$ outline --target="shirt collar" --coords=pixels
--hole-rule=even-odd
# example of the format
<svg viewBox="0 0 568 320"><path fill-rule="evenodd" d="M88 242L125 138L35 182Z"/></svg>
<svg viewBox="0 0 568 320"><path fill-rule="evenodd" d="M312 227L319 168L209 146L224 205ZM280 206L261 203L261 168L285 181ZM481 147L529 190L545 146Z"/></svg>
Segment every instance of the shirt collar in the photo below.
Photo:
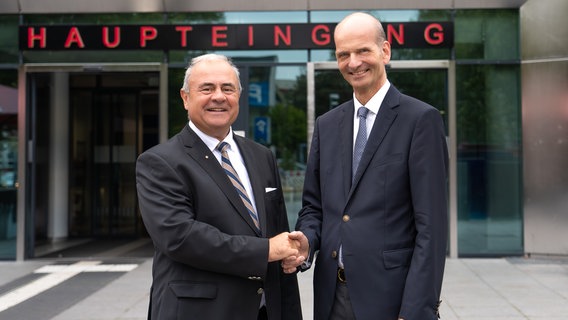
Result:
<svg viewBox="0 0 568 320"><path fill-rule="evenodd" d="M220 141L216 138L210 136L206 134L199 129L197 127L190 119L189 124L190 128L194 131L207 146L212 152L213 152L219 143ZM232 127L230 127L230 130L226 137L222 140L230 145L230 149L232 150L236 150L236 143L233 137L233 134Z"/></svg>
<svg viewBox="0 0 568 320"><path fill-rule="evenodd" d="M373 114L378 114L379 109L390 87L390 82L387 80L383 86L373 96L364 107L368 108ZM355 106L354 111L356 118L357 116L357 111L362 105L356 98L353 92L353 98Z"/></svg>

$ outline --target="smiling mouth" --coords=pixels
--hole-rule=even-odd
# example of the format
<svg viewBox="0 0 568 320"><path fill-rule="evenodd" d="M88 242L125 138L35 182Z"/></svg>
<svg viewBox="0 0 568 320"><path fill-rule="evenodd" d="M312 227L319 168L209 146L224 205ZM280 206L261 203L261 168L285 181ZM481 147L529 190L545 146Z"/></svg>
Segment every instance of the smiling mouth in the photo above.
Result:
<svg viewBox="0 0 568 320"><path fill-rule="evenodd" d="M363 69L365 70L355 71L351 72L350 74L356 77L359 76L363 75L369 70L367 69Z"/></svg>
<svg viewBox="0 0 568 320"><path fill-rule="evenodd" d="M207 111L212 112L224 112L227 110L223 108L208 108Z"/></svg>

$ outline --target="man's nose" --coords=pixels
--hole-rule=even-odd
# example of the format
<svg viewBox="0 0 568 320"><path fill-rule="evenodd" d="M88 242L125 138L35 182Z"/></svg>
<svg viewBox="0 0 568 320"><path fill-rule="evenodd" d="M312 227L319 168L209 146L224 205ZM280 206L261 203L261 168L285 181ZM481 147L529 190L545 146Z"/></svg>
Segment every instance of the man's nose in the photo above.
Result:
<svg viewBox="0 0 568 320"><path fill-rule="evenodd" d="M349 58L348 65L350 68L355 69L361 65L361 60L357 54L351 54Z"/></svg>
<svg viewBox="0 0 568 320"><path fill-rule="evenodd" d="M212 99L219 101L221 100L225 100L226 98L226 97L221 87L216 87L212 95Z"/></svg>

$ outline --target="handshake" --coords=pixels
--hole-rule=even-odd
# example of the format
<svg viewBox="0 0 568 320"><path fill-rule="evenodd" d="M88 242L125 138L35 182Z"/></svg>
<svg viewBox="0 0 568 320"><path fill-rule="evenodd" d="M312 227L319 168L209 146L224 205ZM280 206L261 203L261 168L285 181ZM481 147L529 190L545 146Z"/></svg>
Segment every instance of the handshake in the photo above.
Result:
<svg viewBox="0 0 568 320"><path fill-rule="evenodd" d="M281 261L282 268L285 273L294 273L298 267L307 259L309 252L309 245L308 240L302 232L298 231L293 231L292 233L284 232L276 236L269 239L269 253L268 262Z"/></svg>

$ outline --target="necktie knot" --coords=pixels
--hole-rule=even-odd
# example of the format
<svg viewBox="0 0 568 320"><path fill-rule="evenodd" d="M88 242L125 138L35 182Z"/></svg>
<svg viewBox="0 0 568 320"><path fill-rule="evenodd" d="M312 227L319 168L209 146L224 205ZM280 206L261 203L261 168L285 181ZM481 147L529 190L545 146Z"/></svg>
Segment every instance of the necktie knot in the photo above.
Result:
<svg viewBox="0 0 568 320"><path fill-rule="evenodd" d="M369 111L369 109L365 107L361 107L359 108L357 113L359 118L367 119L366 118L366 117Z"/></svg>
<svg viewBox="0 0 568 320"><path fill-rule="evenodd" d="M226 152L226 151L229 146L230 145L226 142L223 141L221 142L217 145L216 149L221 152L221 153Z"/></svg>

